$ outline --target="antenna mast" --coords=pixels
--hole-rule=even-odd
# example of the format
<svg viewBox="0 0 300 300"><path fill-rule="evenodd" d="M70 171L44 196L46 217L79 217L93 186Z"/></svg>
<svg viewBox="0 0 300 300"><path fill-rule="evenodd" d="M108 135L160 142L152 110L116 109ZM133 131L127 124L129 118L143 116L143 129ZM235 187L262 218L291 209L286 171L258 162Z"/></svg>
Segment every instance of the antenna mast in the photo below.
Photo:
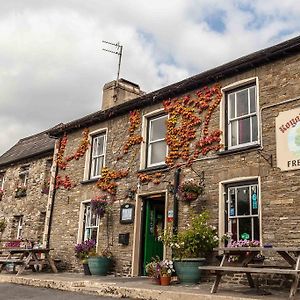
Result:
<svg viewBox="0 0 300 300"><path fill-rule="evenodd" d="M116 51L111 51L113 50L103 48L102 50L118 55L119 59L118 60L118 65L117 78L116 82L118 82L120 74L121 61L122 57L123 46L122 45L121 46L119 42L115 43L110 42L106 41L103 40L102 43L108 44L113 46L116 47Z"/></svg>

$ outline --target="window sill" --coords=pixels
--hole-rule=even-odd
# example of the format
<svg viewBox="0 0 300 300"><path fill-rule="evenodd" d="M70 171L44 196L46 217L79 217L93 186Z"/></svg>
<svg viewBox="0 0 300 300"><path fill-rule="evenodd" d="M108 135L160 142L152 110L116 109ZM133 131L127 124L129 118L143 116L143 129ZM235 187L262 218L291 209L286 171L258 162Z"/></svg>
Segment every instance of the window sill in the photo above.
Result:
<svg viewBox="0 0 300 300"><path fill-rule="evenodd" d="M86 184L93 183L98 181L100 177L98 178L96 178L84 180L79 183L83 184Z"/></svg>
<svg viewBox="0 0 300 300"><path fill-rule="evenodd" d="M164 165L155 166L142 169L139 170L138 173L143 173L158 171L168 171L169 169L169 168L166 164L162 164Z"/></svg>
<svg viewBox="0 0 300 300"><path fill-rule="evenodd" d="M226 150L221 151L217 152L217 155L221 155L220 156L229 154L233 154L241 152L245 152L257 149L261 147L261 145L260 144L256 144L254 145L250 145L238 148Z"/></svg>

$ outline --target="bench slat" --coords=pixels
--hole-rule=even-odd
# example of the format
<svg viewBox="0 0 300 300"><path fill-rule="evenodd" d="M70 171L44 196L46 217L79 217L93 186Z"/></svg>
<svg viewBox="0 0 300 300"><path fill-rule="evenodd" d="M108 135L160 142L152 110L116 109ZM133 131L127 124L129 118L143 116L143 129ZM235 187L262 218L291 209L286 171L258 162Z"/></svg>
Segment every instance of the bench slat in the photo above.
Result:
<svg viewBox="0 0 300 300"><path fill-rule="evenodd" d="M285 269L269 268L257 268L243 267L239 267L219 266L199 266L200 271L201 270L207 270L221 272L227 272L246 273L258 273L265 274L263 273L280 274L289 274L294 275L298 273L300 273L300 270Z"/></svg>

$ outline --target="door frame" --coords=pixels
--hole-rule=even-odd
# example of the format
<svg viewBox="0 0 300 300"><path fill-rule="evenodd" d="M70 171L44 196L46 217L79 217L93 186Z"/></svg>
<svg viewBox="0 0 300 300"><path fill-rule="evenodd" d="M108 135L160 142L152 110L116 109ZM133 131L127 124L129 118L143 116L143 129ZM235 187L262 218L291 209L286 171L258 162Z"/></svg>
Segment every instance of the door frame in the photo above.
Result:
<svg viewBox="0 0 300 300"><path fill-rule="evenodd" d="M142 252L141 254L142 233L142 212L143 198L150 198L157 195L158 196L164 197L165 201L165 212L164 225L166 229L167 223L167 218L169 203L168 195L168 191L164 189L165 190L161 190L150 192L140 193L136 195L136 205L135 214L134 229L133 240L132 259L132 263L131 276L140 276L140 263ZM163 258L165 259L166 252L166 248L164 245L163 254Z"/></svg>

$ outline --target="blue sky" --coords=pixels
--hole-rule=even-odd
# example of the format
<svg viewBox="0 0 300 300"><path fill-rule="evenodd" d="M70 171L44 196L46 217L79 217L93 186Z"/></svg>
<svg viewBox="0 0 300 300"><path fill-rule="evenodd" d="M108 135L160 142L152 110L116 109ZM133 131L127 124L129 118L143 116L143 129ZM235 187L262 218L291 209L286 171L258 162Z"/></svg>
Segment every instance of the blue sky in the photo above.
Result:
<svg viewBox="0 0 300 300"><path fill-rule="evenodd" d="M69 0L25 0L0 0L0 120L0 154L9 149L18 139L41 131L61 122L66 122L100 109L102 85L116 77L117 57L102 51L101 40L118 41L125 47L120 76L139 84L144 91L149 92L257 50L267 47L300 34L300 2L296 0L184 0L161 1L129 0L125 1Z"/></svg>

